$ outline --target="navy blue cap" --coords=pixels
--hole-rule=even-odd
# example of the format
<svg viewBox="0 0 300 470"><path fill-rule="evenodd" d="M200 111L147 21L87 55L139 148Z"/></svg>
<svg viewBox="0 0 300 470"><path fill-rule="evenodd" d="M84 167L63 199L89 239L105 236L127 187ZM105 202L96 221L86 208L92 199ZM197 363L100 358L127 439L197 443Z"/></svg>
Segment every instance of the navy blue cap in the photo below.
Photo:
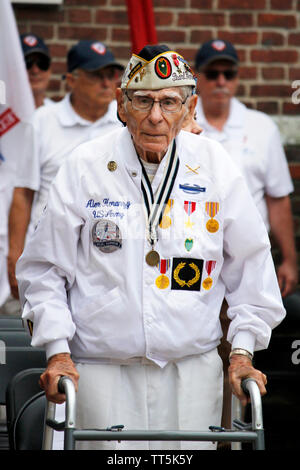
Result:
<svg viewBox="0 0 300 470"><path fill-rule="evenodd" d="M32 33L27 33L20 35L21 43L24 56L25 57L30 54L33 53L40 53L50 58L50 54L48 48L42 39L36 35Z"/></svg>
<svg viewBox="0 0 300 470"><path fill-rule="evenodd" d="M202 68L206 65L217 60L225 59L230 61L238 65L239 59L237 53L234 47L230 42L224 40L216 39L205 42L202 46L201 46L196 55L195 60L195 67L197 71Z"/></svg>
<svg viewBox="0 0 300 470"><path fill-rule="evenodd" d="M68 73L78 68L89 71L98 70L105 67L109 66L113 66L123 71L124 67L120 63L116 62L115 58L112 52L102 43L97 41L89 40L80 40L77 44L72 47L68 53L67 60Z"/></svg>
<svg viewBox="0 0 300 470"><path fill-rule="evenodd" d="M173 50L166 45L155 44L157 45L148 45L144 47L141 51L136 54L149 62L151 60L161 53L170 51Z"/></svg>

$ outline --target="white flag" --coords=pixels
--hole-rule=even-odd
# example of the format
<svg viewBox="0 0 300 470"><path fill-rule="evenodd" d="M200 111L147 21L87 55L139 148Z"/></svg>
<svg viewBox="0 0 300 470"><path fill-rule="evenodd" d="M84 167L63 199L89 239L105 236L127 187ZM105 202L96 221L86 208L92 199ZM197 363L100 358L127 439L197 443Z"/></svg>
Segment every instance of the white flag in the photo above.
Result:
<svg viewBox="0 0 300 470"><path fill-rule="evenodd" d="M8 234L8 215L11 202L18 159L22 158L22 154L26 146L30 145L32 136L29 121L35 109L33 97L28 79L20 41L19 34L10 0L0 0L0 307L5 300L9 293L6 265L6 261Z"/></svg>

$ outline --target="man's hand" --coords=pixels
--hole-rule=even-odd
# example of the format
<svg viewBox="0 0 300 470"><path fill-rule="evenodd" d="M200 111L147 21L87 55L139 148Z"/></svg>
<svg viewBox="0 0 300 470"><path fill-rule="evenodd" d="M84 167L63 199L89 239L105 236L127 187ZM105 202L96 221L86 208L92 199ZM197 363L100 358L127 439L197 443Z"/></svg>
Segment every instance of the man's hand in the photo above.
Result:
<svg viewBox="0 0 300 470"><path fill-rule="evenodd" d="M10 251L10 252L7 258L7 265L9 282L12 296L17 299L19 299L18 283L15 275L16 269L16 264L18 259L20 255Z"/></svg>
<svg viewBox="0 0 300 470"><path fill-rule="evenodd" d="M58 393L58 382L61 376L67 376L71 378L75 386L77 392L78 385L79 375L71 358L69 353L62 353L53 356L48 360L48 364L45 372L41 375L40 380L40 384L41 388L45 390L47 399L52 402L59 404L63 403L66 399L65 394Z"/></svg>
<svg viewBox="0 0 300 470"><path fill-rule="evenodd" d="M280 289L282 297L285 297L290 294L294 291L297 285L298 281L298 270L297 265L293 262L283 261L281 265L277 269L277 274L278 282Z"/></svg>
<svg viewBox="0 0 300 470"><path fill-rule="evenodd" d="M267 383L267 378L265 374L258 370L254 368L250 359L244 356L235 354L231 357L230 361L230 365L228 369L229 375L229 382L232 388L232 392L241 402L244 407L250 399L246 396L242 389L241 384L242 379L249 378L253 378L256 382L260 391L261 395L267 394L265 386Z"/></svg>

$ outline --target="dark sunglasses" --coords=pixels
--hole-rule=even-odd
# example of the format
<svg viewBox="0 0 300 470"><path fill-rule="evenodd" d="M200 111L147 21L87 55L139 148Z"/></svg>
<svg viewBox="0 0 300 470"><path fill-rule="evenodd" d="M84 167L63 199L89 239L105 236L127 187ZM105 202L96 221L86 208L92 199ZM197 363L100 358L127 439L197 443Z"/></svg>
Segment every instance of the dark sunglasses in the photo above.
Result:
<svg viewBox="0 0 300 470"><path fill-rule="evenodd" d="M47 71L49 69L51 60L46 56L42 55L38 57L31 57L25 58L25 61L27 70L30 70L35 63L39 69L43 71Z"/></svg>
<svg viewBox="0 0 300 470"><path fill-rule="evenodd" d="M224 70L222 71L214 69L208 69L204 71L203 72L207 80L215 80L220 76L218 75L223 74L226 80L233 80L237 75L237 70L229 69Z"/></svg>

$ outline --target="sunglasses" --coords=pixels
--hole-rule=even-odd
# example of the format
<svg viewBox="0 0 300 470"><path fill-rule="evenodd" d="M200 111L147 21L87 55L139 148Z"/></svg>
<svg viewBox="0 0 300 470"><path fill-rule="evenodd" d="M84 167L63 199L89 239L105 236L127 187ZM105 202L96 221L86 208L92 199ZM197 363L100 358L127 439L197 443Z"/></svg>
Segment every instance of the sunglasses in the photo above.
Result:
<svg viewBox="0 0 300 470"><path fill-rule="evenodd" d="M224 70L222 71L214 69L208 69L204 71L203 72L207 80L215 80L220 76L218 75L223 74L226 80L233 80L237 75L237 70L229 69Z"/></svg>
<svg viewBox="0 0 300 470"><path fill-rule="evenodd" d="M43 71L47 71L49 69L50 65L50 59L46 56L42 55L38 57L31 57L25 58L26 68L28 70L30 70L33 66L35 63L39 69Z"/></svg>

